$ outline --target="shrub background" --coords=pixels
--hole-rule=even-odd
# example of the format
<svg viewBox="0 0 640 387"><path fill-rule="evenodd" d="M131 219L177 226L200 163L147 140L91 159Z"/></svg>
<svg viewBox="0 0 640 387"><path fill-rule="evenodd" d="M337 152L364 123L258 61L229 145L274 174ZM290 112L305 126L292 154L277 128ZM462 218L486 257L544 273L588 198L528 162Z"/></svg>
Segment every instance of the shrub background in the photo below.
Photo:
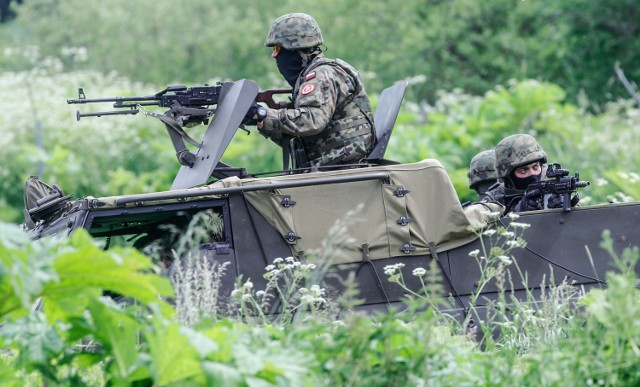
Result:
<svg viewBox="0 0 640 387"><path fill-rule="evenodd" d="M286 86L262 42L272 20L285 12L302 11L314 15L322 26L328 56L342 58L360 68L375 106L379 92L400 78L411 82L386 157L407 163L435 157L442 162L451 177L462 201L474 199L465 182L470 157L482 150L492 148L503 137L521 131L535 136L553 160L593 183L583 193L583 204L636 199L640 196L637 171L640 122L638 107L613 73L616 61L631 81L640 79L638 16L640 5L634 1L569 0L565 1L404 1L401 7L380 1L331 1L231 2L195 0L187 2L110 0L109 6L75 0L25 0L23 4L11 3L18 17L0 25L0 93L4 114L0 115L0 186L0 220L18 222L22 221L22 189L27 176L35 174L77 196L137 193L168 189L178 166L164 128L158 120L136 116L89 118L75 122L75 106L65 104L82 86L89 97L150 94L176 83L191 85L246 78L255 80L263 89ZM222 161L247 168L250 173L280 169L280 150L253 131L252 135L237 134ZM196 139L203 127L189 129ZM80 107L110 109L106 106Z"/></svg>

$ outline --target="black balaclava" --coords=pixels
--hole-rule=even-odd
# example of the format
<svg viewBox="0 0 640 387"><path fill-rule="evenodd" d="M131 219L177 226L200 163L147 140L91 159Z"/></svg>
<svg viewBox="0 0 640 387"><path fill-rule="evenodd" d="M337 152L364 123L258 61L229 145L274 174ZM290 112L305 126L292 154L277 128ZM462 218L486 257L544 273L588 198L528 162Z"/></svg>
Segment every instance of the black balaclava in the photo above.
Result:
<svg viewBox="0 0 640 387"><path fill-rule="evenodd" d="M541 179L541 173L539 174L534 174L529 176L525 178L520 178L516 177L514 172L512 172L510 176L513 184L516 189L523 190L527 188L529 184L536 182L539 182Z"/></svg>
<svg viewBox="0 0 640 387"><path fill-rule="evenodd" d="M304 68L303 63L303 59L298 51L294 51L288 50L281 48L276 58L277 65L280 72L285 79L290 85L291 87L295 87L296 82L300 74Z"/></svg>

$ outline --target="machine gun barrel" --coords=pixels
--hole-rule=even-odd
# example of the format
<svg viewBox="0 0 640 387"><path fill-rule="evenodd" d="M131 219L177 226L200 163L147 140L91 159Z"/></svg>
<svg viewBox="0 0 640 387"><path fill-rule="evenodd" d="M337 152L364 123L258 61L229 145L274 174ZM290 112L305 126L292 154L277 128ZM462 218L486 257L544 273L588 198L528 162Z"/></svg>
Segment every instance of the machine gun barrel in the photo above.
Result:
<svg viewBox="0 0 640 387"><path fill-rule="evenodd" d="M83 117L100 117L106 115L134 115L139 113L139 109L129 109L131 110L117 111L107 111L101 112L85 113L81 113L78 109L76 112L76 116L78 122Z"/></svg>

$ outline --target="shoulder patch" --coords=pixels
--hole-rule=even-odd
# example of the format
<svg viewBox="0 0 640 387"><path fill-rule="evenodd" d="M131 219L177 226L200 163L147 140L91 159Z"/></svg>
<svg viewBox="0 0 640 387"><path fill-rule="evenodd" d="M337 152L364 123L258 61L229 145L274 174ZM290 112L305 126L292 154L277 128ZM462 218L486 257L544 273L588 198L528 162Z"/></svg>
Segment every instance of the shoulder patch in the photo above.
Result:
<svg viewBox="0 0 640 387"><path fill-rule="evenodd" d="M305 81L308 81L315 78L316 76L316 72L314 71L310 73L305 76Z"/></svg>
<svg viewBox="0 0 640 387"><path fill-rule="evenodd" d="M311 83L307 84L306 84L302 87L301 92L302 95L306 95L310 93L315 90L315 84Z"/></svg>

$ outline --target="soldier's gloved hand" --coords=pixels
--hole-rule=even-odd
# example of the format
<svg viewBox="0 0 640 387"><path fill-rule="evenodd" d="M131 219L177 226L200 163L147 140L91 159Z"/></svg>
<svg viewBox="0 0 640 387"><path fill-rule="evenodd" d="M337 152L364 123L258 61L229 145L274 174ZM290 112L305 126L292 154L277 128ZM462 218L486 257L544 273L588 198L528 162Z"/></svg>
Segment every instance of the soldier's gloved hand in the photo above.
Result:
<svg viewBox="0 0 640 387"><path fill-rule="evenodd" d="M563 198L561 195L557 194L550 194L547 203L547 208L562 208L563 206Z"/></svg>
<svg viewBox="0 0 640 387"><path fill-rule="evenodd" d="M267 114L267 112L265 108L254 101L251 106L248 110L242 122L243 125L257 125L257 123L263 121Z"/></svg>
<svg viewBox="0 0 640 387"><path fill-rule="evenodd" d="M571 200L571 207L574 207L578 205L580 198L579 194L577 192L574 197Z"/></svg>
<svg viewBox="0 0 640 387"><path fill-rule="evenodd" d="M513 208L513 211L517 212L528 211L538 210L542 209L541 197L538 195L534 196L530 196L524 195L521 199Z"/></svg>

